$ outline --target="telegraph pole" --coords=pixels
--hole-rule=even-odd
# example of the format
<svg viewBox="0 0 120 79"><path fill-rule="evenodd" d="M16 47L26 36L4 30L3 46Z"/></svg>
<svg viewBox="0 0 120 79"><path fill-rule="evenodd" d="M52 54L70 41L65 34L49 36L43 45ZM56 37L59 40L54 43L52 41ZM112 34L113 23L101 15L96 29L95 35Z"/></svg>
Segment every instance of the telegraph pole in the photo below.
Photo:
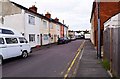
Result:
<svg viewBox="0 0 120 79"><path fill-rule="evenodd" d="M98 23L98 43L97 56L98 59L101 59L101 34L100 21L100 0L97 0L96 4L97 3L96 7L97 5L97 16L98 18L97 17Z"/></svg>

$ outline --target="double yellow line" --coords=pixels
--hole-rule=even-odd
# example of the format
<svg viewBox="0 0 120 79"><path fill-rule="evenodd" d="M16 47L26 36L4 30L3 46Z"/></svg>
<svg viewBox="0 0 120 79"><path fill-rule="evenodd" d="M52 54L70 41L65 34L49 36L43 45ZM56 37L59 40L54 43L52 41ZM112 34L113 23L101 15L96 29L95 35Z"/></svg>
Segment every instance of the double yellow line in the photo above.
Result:
<svg viewBox="0 0 120 79"><path fill-rule="evenodd" d="M82 50L85 42L85 39L80 46L77 51L77 53L71 63L67 70L66 74L64 75L64 79L66 79L67 78L69 73L76 61Z"/></svg>

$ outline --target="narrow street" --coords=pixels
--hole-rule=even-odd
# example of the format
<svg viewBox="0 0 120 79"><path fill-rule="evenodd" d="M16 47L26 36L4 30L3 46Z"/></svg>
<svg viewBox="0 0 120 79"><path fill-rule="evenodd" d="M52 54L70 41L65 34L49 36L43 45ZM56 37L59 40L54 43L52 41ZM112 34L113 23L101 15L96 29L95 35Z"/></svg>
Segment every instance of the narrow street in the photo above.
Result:
<svg viewBox="0 0 120 79"><path fill-rule="evenodd" d="M53 46L49 48L45 48L35 52L31 53L31 54L28 58L24 59L20 58L12 59L12 61L6 61L4 62L2 67L3 71L3 77L64 77L65 74L70 64L74 58L77 52L76 52L80 46L83 41L84 40L75 40L77 41L73 41L67 44L64 44Z"/></svg>

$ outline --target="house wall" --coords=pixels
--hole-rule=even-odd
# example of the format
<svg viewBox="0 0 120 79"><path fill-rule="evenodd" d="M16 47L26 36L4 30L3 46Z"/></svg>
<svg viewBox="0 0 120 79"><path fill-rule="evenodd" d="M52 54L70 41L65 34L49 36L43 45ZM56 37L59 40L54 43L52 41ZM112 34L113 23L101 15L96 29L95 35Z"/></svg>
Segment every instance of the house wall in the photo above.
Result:
<svg viewBox="0 0 120 79"><path fill-rule="evenodd" d="M120 67L119 69L120 64L120 60L119 55L120 57L119 51L120 53L119 45L120 47L120 40L119 42L120 38L120 24L119 26L120 22L119 17L120 17L120 13L114 16L104 23L104 40L105 38L104 43L104 58L108 59L110 64L110 68L112 72L112 74L118 77L120 76Z"/></svg>
<svg viewBox="0 0 120 79"><path fill-rule="evenodd" d="M62 27L58 24L56 24L56 36L57 34L56 39L56 43L58 39L58 37L60 37L61 36L60 31L60 27Z"/></svg>
<svg viewBox="0 0 120 79"><path fill-rule="evenodd" d="M25 22L24 23L25 29L24 27L25 31L25 36L29 41L29 34L35 34L35 41L34 42L30 42L30 44L33 48L34 47L38 45L41 45L40 41L41 42L40 38L41 40L40 35L40 26L41 22L39 17L34 15L30 13L25 13L24 17L25 21L24 19ZM36 17L35 18L35 24L30 24L29 21L29 15L32 16Z"/></svg>
<svg viewBox="0 0 120 79"><path fill-rule="evenodd" d="M68 37L68 28L64 26L64 37Z"/></svg>
<svg viewBox="0 0 120 79"><path fill-rule="evenodd" d="M91 36L90 39L91 37L91 41L95 46L94 34L95 34L94 23L94 14L91 21L91 30L90 34L91 32Z"/></svg>
<svg viewBox="0 0 120 79"><path fill-rule="evenodd" d="M102 40L103 36L104 24L105 20L106 21L111 17L116 14L120 12L120 8L119 10L120 4L119 6L120 2L100 2L100 20L101 24L100 22L101 32L101 42L103 46L103 38ZM97 39L98 36L97 25L97 18L96 9L97 11L96 6L92 6L94 7L93 10L92 17L90 18L94 17L94 38L95 42L94 45L97 46L98 37ZM93 17L93 15L94 15L94 16ZM93 21L93 20L92 19L92 21ZM91 21L91 23L92 23L92 22Z"/></svg>
<svg viewBox="0 0 120 79"><path fill-rule="evenodd" d="M60 27L60 37L64 37L64 26L62 24Z"/></svg>
<svg viewBox="0 0 120 79"><path fill-rule="evenodd" d="M20 13L22 14L17 14L5 16L4 19L4 26L9 27L14 29L22 34L24 34L25 38L29 41L29 34L35 34L35 41L33 42L29 42L31 46L32 47L36 47L34 46L40 45L40 18L36 16L29 13ZM35 17L35 25L32 25L28 23L29 17L27 16L31 15Z"/></svg>
<svg viewBox="0 0 120 79"><path fill-rule="evenodd" d="M56 40L56 25L52 22L50 22L50 29L51 39L51 43L54 43L54 40Z"/></svg>
<svg viewBox="0 0 120 79"><path fill-rule="evenodd" d="M25 32L24 25L24 14L16 14L12 15L9 15L4 17L4 26L12 28L21 33L24 33ZM19 21L18 19L19 17Z"/></svg>
<svg viewBox="0 0 120 79"><path fill-rule="evenodd" d="M49 21L45 20L46 19L41 19L42 24L41 22L40 27L40 28L42 36L42 45L50 44L48 43L50 42L49 35ZM46 21L47 25L46 23L46 26L44 26L43 21Z"/></svg>

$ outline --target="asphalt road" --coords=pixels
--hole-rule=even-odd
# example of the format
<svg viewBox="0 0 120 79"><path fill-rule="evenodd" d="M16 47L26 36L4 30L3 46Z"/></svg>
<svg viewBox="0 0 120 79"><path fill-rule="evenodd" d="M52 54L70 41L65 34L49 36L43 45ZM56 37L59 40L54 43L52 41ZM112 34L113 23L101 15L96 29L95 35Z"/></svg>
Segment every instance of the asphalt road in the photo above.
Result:
<svg viewBox="0 0 120 79"><path fill-rule="evenodd" d="M64 75L66 72L71 62L74 58L76 54L76 52L80 46L83 40L75 40L77 41L73 41L67 44L57 45L53 46L49 48L45 48L38 51L33 52L29 57L24 59L20 58L15 58L8 60L4 61L2 68L2 76L5 77L64 77Z"/></svg>

